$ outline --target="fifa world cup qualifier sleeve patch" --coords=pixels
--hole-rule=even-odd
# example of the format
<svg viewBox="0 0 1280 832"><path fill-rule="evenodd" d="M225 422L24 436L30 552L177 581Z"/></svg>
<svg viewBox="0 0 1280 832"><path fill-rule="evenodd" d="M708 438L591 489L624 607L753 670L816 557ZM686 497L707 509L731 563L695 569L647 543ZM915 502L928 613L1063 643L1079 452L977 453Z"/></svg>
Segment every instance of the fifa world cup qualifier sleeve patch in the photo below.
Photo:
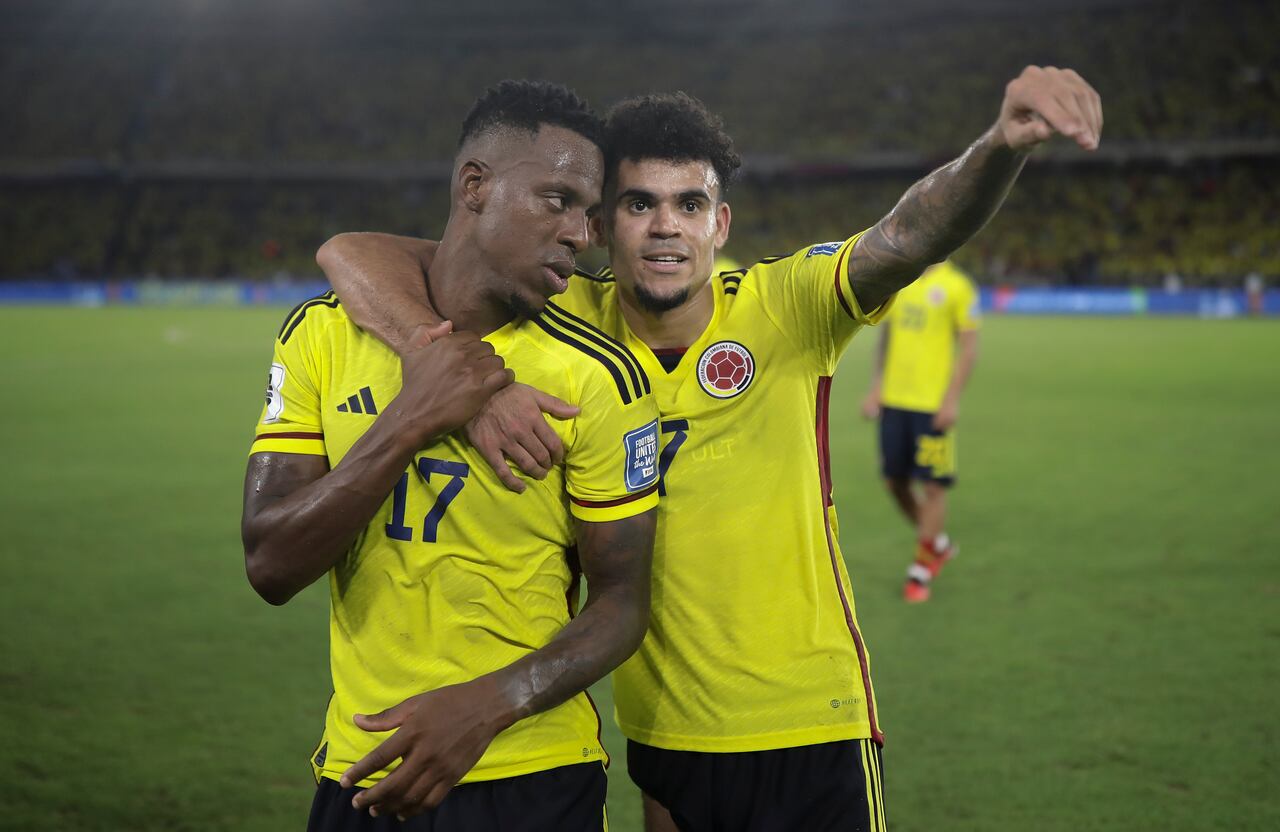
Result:
<svg viewBox="0 0 1280 832"><path fill-rule="evenodd" d="M625 469L625 483L627 491L633 493L652 487L658 479L658 421L654 420L648 424L624 434L624 445L626 450Z"/></svg>
<svg viewBox="0 0 1280 832"><path fill-rule="evenodd" d="M279 422L284 411L284 401L281 390L285 377L285 367L278 363L273 363L270 368L266 396L266 409L263 421L265 425Z"/></svg>

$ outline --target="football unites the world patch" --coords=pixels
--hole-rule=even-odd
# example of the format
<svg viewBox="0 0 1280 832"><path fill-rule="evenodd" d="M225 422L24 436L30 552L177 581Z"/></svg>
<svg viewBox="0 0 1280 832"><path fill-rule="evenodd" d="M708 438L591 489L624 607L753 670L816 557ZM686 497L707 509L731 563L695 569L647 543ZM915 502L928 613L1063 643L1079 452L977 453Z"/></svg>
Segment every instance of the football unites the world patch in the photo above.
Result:
<svg viewBox="0 0 1280 832"><path fill-rule="evenodd" d="M716 399L728 399L741 394L751 383L755 374L755 364L753 356L747 348L738 342L730 341L722 341L711 345L700 356L697 367L697 378L702 389Z"/></svg>
<svg viewBox="0 0 1280 832"><path fill-rule="evenodd" d="M817 255L826 256L831 256L837 253L840 248L844 243L844 241L834 241L825 243L813 245L806 254L806 258Z"/></svg>
<svg viewBox="0 0 1280 832"><path fill-rule="evenodd" d="M654 485L658 477L658 421L654 420L647 425L628 432L624 436L624 444L626 452L625 473L625 484L628 492L636 492L644 490Z"/></svg>

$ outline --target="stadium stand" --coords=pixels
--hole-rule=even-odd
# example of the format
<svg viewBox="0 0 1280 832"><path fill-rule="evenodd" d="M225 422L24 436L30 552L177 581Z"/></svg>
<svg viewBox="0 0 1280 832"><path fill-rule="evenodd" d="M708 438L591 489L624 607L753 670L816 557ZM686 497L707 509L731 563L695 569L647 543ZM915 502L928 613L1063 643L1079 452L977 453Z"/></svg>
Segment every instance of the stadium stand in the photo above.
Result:
<svg viewBox="0 0 1280 832"><path fill-rule="evenodd" d="M117 0L25 0L4 9L0 82L0 276L91 274L186 276L314 275L313 249L333 231L360 227L429 234L446 212L443 177L454 143L453 126L479 89L504 75L544 76L569 82L599 105L652 89L686 88L722 114L747 158L746 180L733 198L737 219L731 253L741 261L847 232L880 216L913 178L954 153L989 124L1004 81L1030 62L1077 67L1101 91L1108 110L1103 152L1096 161L1063 146L1039 155L1003 213L959 258L983 280L1151 283L1174 271L1189 282L1237 281L1244 274L1280 275L1277 186L1280 182L1280 7L1268 2L1052 2L1033 16L1008 3L990 2L963 16L925 0L892 17L883 3L863 12L823 0L799 16L764 0L700 3L676 37L647 38L670 3L621 2L609 20L574 2L535 11L515 2L496 31L491 11L427 8L426 4L319 2L301 17L291 3L141 4ZM568 20L591 35L566 44L559 32ZM1070 176L1038 174L1053 166L1069 166Z"/></svg>

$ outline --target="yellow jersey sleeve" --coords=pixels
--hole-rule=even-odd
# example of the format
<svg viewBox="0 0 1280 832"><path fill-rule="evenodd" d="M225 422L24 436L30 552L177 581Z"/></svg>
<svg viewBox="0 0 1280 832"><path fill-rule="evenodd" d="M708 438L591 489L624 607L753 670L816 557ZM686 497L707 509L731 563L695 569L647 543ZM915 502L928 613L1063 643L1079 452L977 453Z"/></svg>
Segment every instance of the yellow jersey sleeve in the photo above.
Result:
<svg viewBox="0 0 1280 832"><path fill-rule="evenodd" d="M785 257L767 259L746 270L742 286L753 285L761 297L764 310L785 335L805 353L822 375L830 376L853 335L864 325L880 323L892 305L892 298L875 310L865 311L860 308L849 281L848 261L853 247L865 231L844 240L811 245Z"/></svg>
<svg viewBox="0 0 1280 832"><path fill-rule="evenodd" d="M572 515L586 522L607 522L637 515L657 506L658 460L659 453L658 414L655 398L647 393L625 404L616 385L599 373L590 373L583 381L579 401L580 414L575 420L573 441L566 451L566 484Z"/></svg>
<svg viewBox="0 0 1280 832"><path fill-rule="evenodd" d="M305 318L308 304L315 304L314 299L295 309L287 318L275 342L272 362L268 374L265 405L257 425L250 453L277 452L327 456L322 426L320 402L320 367L322 358L317 348L312 326L308 326Z"/></svg>

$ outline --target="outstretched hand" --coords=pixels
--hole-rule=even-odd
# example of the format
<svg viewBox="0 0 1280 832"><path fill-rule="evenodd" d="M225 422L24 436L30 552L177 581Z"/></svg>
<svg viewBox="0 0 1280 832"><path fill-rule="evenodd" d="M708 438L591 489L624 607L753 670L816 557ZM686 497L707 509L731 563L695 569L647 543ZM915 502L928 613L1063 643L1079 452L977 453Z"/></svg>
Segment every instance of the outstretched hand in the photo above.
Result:
<svg viewBox="0 0 1280 832"><path fill-rule="evenodd" d="M1099 94L1075 70L1050 67L1027 66L1018 77L1008 83L997 125L1006 142L1012 149L1025 152L1048 140L1055 134L1067 136L1083 149L1091 151L1098 147L1103 125L1102 105Z"/></svg>

